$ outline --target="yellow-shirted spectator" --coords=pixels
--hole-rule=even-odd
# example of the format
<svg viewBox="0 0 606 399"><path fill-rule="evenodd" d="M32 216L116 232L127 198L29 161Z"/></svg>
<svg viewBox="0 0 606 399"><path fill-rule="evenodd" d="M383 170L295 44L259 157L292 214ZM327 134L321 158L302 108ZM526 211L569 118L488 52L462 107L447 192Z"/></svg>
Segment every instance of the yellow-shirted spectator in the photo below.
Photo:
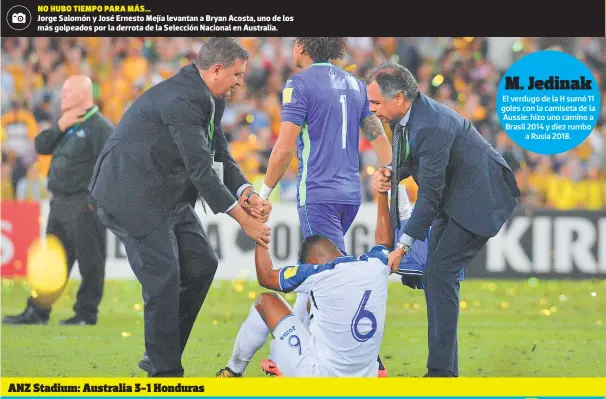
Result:
<svg viewBox="0 0 606 399"><path fill-rule="evenodd" d="M27 68L22 76L24 88L23 90L23 94L30 94L38 90L43 89L45 84L44 77L39 73L37 73Z"/></svg>
<svg viewBox="0 0 606 399"><path fill-rule="evenodd" d="M25 66L17 63L2 65L3 69L11 74L13 78L15 95L20 96L22 95L24 90L25 76Z"/></svg>
<svg viewBox="0 0 606 399"><path fill-rule="evenodd" d="M463 92L466 90L467 86L467 84L463 78L459 75L458 74L455 78L453 83L454 89L457 92Z"/></svg>
<svg viewBox="0 0 606 399"><path fill-rule="evenodd" d="M605 198L606 191L604 189L606 182L595 179L586 179L576 183L574 189L574 194L576 201L576 208L580 209L595 210L603 209L606 205Z"/></svg>
<svg viewBox="0 0 606 399"><path fill-rule="evenodd" d="M48 198L48 193L46 185L46 179L42 178L40 174L39 165L35 162L28 170L26 176L20 179L20 180L17 184L16 199L20 201L37 202Z"/></svg>
<svg viewBox="0 0 606 399"><path fill-rule="evenodd" d="M269 96L263 101L264 109L268 115L270 119L270 128L273 135L277 137L280 130L281 120L281 105L276 96Z"/></svg>
<svg viewBox="0 0 606 399"><path fill-rule="evenodd" d="M247 125L243 125L238 128L238 137L230 143L230 152L235 161L237 162L246 178L250 181L254 180L258 174L260 164L258 154L259 146L257 140L257 136L255 136Z"/></svg>
<svg viewBox="0 0 606 399"><path fill-rule="evenodd" d="M113 71L110 75L110 78L102 83L100 87L100 94L103 104L102 113L115 124L119 122L125 109L126 104L131 100L132 84L125 75L122 69L118 68Z"/></svg>
<svg viewBox="0 0 606 399"><path fill-rule="evenodd" d="M571 153L575 154L577 158L584 161L588 161L591 156L593 151L591 143L589 139L589 138L583 141L583 142L573 149L572 148Z"/></svg>
<svg viewBox="0 0 606 399"><path fill-rule="evenodd" d="M568 210L579 209L596 210L603 209L606 204L606 181L602 180L594 180L588 179L575 182L563 176L554 176L550 181L547 193L546 204L551 207L558 210Z"/></svg>
<svg viewBox="0 0 606 399"><path fill-rule="evenodd" d="M15 198L14 191L14 187L12 179L12 168L10 164L3 162L1 166L1 200L14 200Z"/></svg>
<svg viewBox="0 0 606 399"><path fill-rule="evenodd" d="M26 108L22 107L14 108L2 115L1 124L4 129L10 130L10 125L17 124L24 124L27 129L27 136L32 139L37 135L38 131L38 124L32 112Z"/></svg>
<svg viewBox="0 0 606 399"><path fill-rule="evenodd" d="M20 102L16 102L15 107L6 112L0 119L0 123L5 131L6 137L3 143L3 148L8 147L11 151L15 151L18 156L25 156L27 157L34 156L33 141L39 132L39 127L32 112L27 109Z"/></svg>
<svg viewBox="0 0 606 399"><path fill-rule="evenodd" d="M551 208L562 210L569 210L576 209L577 205L577 200L576 183L568 178L563 176L553 175L548 181L546 185L546 204Z"/></svg>
<svg viewBox="0 0 606 399"><path fill-rule="evenodd" d="M52 155L45 155L37 154L37 160L36 164L38 173L41 178L47 178L50 167L50 164L52 159ZM39 127L39 131L38 134L46 129L51 127L51 122L42 122ZM36 140L33 137L32 140Z"/></svg>
<svg viewBox="0 0 606 399"><path fill-rule="evenodd" d="M148 72L149 64L146 58L141 55L141 48L142 44L139 40L135 40L130 43L129 53L122 63L122 69L125 77L133 84L145 79Z"/></svg>
<svg viewBox="0 0 606 399"><path fill-rule="evenodd" d="M538 162L534 169L529 173L528 178L528 185L529 189L539 194L540 197L544 199L547 195L547 192L550 181L554 176L554 173L552 169L551 160L547 157L541 157Z"/></svg>
<svg viewBox="0 0 606 399"><path fill-rule="evenodd" d="M257 39L254 37L241 37L239 41L240 41L241 45L250 53L256 49L256 43L255 43Z"/></svg>
<svg viewBox="0 0 606 399"><path fill-rule="evenodd" d="M295 175L298 173L298 160L296 156L293 156L293 157L288 167L288 170Z"/></svg>
<svg viewBox="0 0 606 399"><path fill-rule="evenodd" d="M87 60L91 66L98 63L100 51L103 44L108 45L110 38L87 37L80 38L82 44L87 51Z"/></svg>

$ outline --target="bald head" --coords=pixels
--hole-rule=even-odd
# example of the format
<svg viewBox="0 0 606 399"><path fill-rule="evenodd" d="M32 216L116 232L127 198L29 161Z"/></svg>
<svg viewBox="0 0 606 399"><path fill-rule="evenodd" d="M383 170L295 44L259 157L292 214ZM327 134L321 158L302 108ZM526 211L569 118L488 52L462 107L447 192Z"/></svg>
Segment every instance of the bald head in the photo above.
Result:
<svg viewBox="0 0 606 399"><path fill-rule="evenodd" d="M64 112L76 108L87 109L93 107L93 87L91 79L85 75L72 75L63 84L61 95L61 110Z"/></svg>

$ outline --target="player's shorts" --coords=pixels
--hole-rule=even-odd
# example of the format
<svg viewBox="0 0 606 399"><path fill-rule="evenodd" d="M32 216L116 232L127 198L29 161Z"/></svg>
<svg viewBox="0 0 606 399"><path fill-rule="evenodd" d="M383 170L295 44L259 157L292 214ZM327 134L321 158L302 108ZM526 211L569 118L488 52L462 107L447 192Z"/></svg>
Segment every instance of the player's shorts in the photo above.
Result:
<svg viewBox="0 0 606 399"><path fill-rule="evenodd" d="M429 233L425 240L415 240L415 241L408 256L403 257L399 269L406 270L411 274L417 274L422 275L425 266L427 262L429 241ZM408 220L406 220L401 222L400 229L394 228L394 247L398 243L399 239L403 233Z"/></svg>
<svg viewBox="0 0 606 399"><path fill-rule="evenodd" d="M354 220L359 210L360 205L334 204L318 204L314 203L298 207L299 220L303 237L306 238L314 234L320 234L328 238L334 242L342 253L346 255L344 237Z"/></svg>
<svg viewBox="0 0 606 399"><path fill-rule="evenodd" d="M274 362L285 377L309 377L317 375L317 361L310 348L310 332L304 326L300 320L293 314L290 314L277 323L273 333L274 338L270 343L270 354L269 359Z"/></svg>

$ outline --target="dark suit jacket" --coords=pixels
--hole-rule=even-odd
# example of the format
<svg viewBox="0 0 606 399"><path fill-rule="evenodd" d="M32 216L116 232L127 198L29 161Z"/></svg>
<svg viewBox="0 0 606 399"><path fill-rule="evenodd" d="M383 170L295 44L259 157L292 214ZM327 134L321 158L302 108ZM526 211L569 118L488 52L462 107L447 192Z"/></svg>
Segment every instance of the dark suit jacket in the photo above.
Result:
<svg viewBox="0 0 606 399"><path fill-rule="evenodd" d="M410 153L408 160L402 160L398 169L406 172L398 174L402 179L412 175L419 187L417 200L412 215L403 232L418 240L424 240L435 217L440 211L446 214L466 229L480 236L491 237L496 235L516 206L520 193L513 173L504 159L480 134L470 122L454 111L423 94L419 93L412 106L408 122ZM396 123L391 123L392 131ZM401 140L403 147L406 141Z"/></svg>
<svg viewBox="0 0 606 399"><path fill-rule="evenodd" d="M194 202L199 192L215 213L224 212L236 201L235 195L239 187L248 183L228 151L228 145L221 128L221 120L225 104L225 100L215 100L193 63L183 68L175 75L144 92L127 110L107 142L97 162L89 187L94 201L112 215L132 236L142 236L149 233L164 220L180 201ZM215 160L224 162L224 185L212 168L211 144L209 140L210 122L214 112L214 139L216 151Z"/></svg>

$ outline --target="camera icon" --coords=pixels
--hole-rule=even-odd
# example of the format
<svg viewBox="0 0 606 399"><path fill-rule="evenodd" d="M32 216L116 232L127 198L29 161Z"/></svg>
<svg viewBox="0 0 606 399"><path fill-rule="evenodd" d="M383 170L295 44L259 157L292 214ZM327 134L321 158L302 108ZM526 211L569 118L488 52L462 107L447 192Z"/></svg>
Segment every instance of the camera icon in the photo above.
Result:
<svg viewBox="0 0 606 399"><path fill-rule="evenodd" d="M15 5L9 9L6 15L6 19L8 26L14 30L22 31L28 28L32 22L32 18L29 9L21 5Z"/></svg>
<svg viewBox="0 0 606 399"><path fill-rule="evenodd" d="M17 24L21 24L26 23L26 15L22 13L16 13L12 15L12 23Z"/></svg>

